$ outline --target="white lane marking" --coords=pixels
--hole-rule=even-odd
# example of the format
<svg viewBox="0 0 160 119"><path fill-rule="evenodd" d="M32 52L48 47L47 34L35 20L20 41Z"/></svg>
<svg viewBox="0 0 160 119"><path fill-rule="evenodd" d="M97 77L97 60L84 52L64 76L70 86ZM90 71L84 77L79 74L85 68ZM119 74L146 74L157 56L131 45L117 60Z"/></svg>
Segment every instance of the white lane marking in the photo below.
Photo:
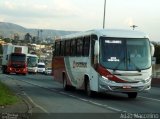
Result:
<svg viewBox="0 0 160 119"><path fill-rule="evenodd" d="M30 96L28 96L24 91L24 94L30 101L35 107L37 107L46 113L50 113L48 111L41 106L35 103Z"/></svg>
<svg viewBox="0 0 160 119"><path fill-rule="evenodd" d="M62 94L67 95L71 97L77 98L83 101L90 101L82 98L80 98L78 97L64 92L56 90L57 89L49 89L48 87L44 87L36 84L31 83L27 81L22 80L25 82L29 83L33 85L38 86L42 88L48 89L54 91L58 92ZM138 97L150 100L155 101L156 101L160 102L160 100L158 99L151 98L140 96L138 96Z"/></svg>
<svg viewBox="0 0 160 119"><path fill-rule="evenodd" d="M82 98L79 97L71 94L69 94L61 91L58 93L62 94L75 98L85 102L88 102L97 106L98 106L109 109L114 111L121 112L125 112L127 111L122 111L122 110L111 107L110 106L99 103L89 100Z"/></svg>
<svg viewBox="0 0 160 119"><path fill-rule="evenodd" d="M44 87L40 85L36 84L26 81L22 80L23 81L30 84L43 88L49 90L56 92L58 92L60 94L66 95L71 97L74 98L75 98L84 102L90 102L88 103L92 104L103 107L104 108L106 108L114 111L121 112L125 112L123 111L122 110L111 107L110 106L99 103L89 100L82 98L79 97L71 94L69 94L65 92L54 89L49 89L48 87Z"/></svg>
<svg viewBox="0 0 160 119"><path fill-rule="evenodd" d="M105 105L95 102L82 98L69 94L61 91L59 91L55 89L49 89L48 87L44 87L37 84L30 83L30 82L22 80L25 81L23 82L29 83L36 86L50 90L57 92L59 92L61 94L66 95L71 97L76 98L82 101L91 103L95 105L107 108L115 111L122 112L126 112L128 111L124 111L108 106L109 105ZM158 99L151 98L140 96L138 96L138 97L150 100L155 101L156 101L160 102L160 100Z"/></svg>
<svg viewBox="0 0 160 119"><path fill-rule="evenodd" d="M138 97L150 100L155 101L156 101L160 102L160 100L158 99L151 98L140 96L138 96Z"/></svg>

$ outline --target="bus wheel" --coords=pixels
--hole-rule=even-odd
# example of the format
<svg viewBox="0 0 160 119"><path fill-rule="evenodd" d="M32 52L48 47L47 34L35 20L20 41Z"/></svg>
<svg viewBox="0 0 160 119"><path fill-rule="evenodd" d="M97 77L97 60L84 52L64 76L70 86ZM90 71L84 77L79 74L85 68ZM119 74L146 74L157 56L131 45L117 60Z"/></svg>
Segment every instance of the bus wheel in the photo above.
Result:
<svg viewBox="0 0 160 119"><path fill-rule="evenodd" d="M2 71L3 74L6 74L6 72L4 68Z"/></svg>
<svg viewBox="0 0 160 119"><path fill-rule="evenodd" d="M87 95L87 96L92 97L94 96L94 92L90 90L90 85L89 80L86 80L85 87L85 91Z"/></svg>
<svg viewBox="0 0 160 119"><path fill-rule="evenodd" d="M67 84L67 80L65 74L63 77L63 89L67 91L68 89L69 91L69 86Z"/></svg>
<svg viewBox="0 0 160 119"><path fill-rule="evenodd" d="M128 98L135 99L137 96L137 92L132 92L128 93Z"/></svg>

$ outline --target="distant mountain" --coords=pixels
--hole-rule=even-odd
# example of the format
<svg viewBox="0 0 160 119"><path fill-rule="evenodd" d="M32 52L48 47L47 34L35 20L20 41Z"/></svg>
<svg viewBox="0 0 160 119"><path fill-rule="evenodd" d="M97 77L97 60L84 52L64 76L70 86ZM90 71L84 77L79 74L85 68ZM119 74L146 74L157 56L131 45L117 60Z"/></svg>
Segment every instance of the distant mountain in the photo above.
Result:
<svg viewBox="0 0 160 119"><path fill-rule="evenodd" d="M14 34L18 34L20 37L20 39L24 39L25 34L28 33L32 36L38 36L39 33L39 37L42 37L43 39L50 38L54 38L56 36L61 36L70 34L75 32L77 31L67 31L59 30L43 29L28 29L19 25L11 23L4 22L0 22L0 36L11 38L13 38Z"/></svg>

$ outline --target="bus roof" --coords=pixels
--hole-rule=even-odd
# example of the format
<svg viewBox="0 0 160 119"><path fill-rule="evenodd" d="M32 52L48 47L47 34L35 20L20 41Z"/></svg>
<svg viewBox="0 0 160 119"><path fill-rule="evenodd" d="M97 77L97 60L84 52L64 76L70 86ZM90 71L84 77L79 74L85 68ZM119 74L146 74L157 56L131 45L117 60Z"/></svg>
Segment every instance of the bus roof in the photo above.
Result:
<svg viewBox="0 0 160 119"><path fill-rule="evenodd" d="M78 32L73 34L62 36L61 39L75 38L78 37L90 35L95 35L100 36L111 37L126 38L149 38L147 37L149 36L144 33L140 31L133 30L117 29L97 29L95 30L86 31L82 32Z"/></svg>
<svg viewBox="0 0 160 119"><path fill-rule="evenodd" d="M39 57L37 55L33 54L27 54L27 56L35 57Z"/></svg>

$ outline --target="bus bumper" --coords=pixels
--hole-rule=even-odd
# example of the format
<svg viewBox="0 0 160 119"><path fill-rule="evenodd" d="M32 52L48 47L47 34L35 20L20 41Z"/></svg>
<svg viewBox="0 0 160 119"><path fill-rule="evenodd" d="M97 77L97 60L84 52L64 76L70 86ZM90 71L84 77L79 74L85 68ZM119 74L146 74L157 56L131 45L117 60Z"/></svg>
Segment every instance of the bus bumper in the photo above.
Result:
<svg viewBox="0 0 160 119"><path fill-rule="evenodd" d="M118 92L137 92L146 91L150 90L151 86L151 78L148 78L147 80L136 83L119 83L105 79L102 77L100 77L99 80L99 86L98 86L99 88L99 92L105 92L109 91Z"/></svg>
<svg viewBox="0 0 160 119"><path fill-rule="evenodd" d="M23 74L27 74L28 70L27 72L27 68L14 68L8 67L7 70L8 73L12 73Z"/></svg>
<svg viewBox="0 0 160 119"><path fill-rule="evenodd" d="M35 67L32 68L28 67L28 72L31 73L37 73L37 68Z"/></svg>

